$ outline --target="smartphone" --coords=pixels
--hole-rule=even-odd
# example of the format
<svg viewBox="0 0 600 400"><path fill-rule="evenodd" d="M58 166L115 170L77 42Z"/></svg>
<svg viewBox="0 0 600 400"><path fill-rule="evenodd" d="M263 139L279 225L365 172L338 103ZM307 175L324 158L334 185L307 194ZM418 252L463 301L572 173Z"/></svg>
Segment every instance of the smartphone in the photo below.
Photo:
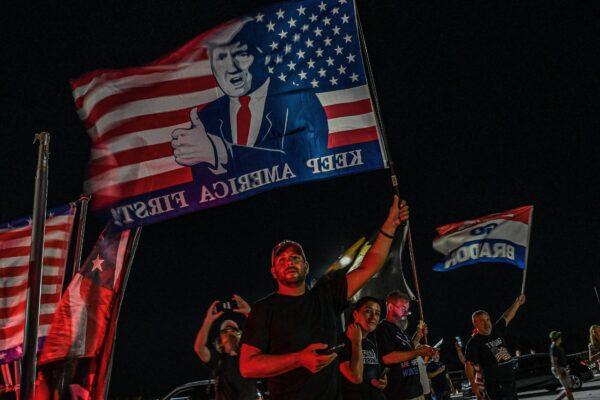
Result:
<svg viewBox="0 0 600 400"><path fill-rule="evenodd" d="M378 377L379 380L383 379L387 373L388 373L390 369L389 367L385 367L382 371Z"/></svg>
<svg viewBox="0 0 600 400"><path fill-rule="evenodd" d="M233 300L229 301L223 302L218 303L215 309L215 312L230 311L234 310L239 308L237 302Z"/></svg>
<svg viewBox="0 0 600 400"><path fill-rule="evenodd" d="M459 346L460 347L462 348L463 346L461 338L458 336L456 336L455 339L456 341Z"/></svg>
<svg viewBox="0 0 600 400"><path fill-rule="evenodd" d="M332 353L341 351L345 346L345 345L346 344L342 343L337 345L331 346L325 349L320 349L315 351L316 354L323 355L327 355L332 354Z"/></svg>

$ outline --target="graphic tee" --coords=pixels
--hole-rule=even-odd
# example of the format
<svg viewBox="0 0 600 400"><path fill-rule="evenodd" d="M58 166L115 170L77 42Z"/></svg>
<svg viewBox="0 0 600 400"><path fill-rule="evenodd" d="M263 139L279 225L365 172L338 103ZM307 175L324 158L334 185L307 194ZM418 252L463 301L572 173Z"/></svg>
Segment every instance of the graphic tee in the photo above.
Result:
<svg viewBox="0 0 600 400"><path fill-rule="evenodd" d="M379 376L383 369L380 362L377 344L374 333L370 333L361 341L363 365L363 382L360 384L355 384L346 379L340 372L342 397L345 400L386 400L383 392L375 387L370 383L372 379L378 379ZM352 354L352 344L345 333L341 333L339 343L345 343L343 351L339 353L339 362L351 361Z"/></svg>
<svg viewBox="0 0 600 400"><path fill-rule="evenodd" d="M514 393L514 367L513 363L509 362L512 358L508 351L506 343L503 337L506 330L506 321L501 317L493 326L490 336L482 335L478 333L470 338L466 346L466 357L467 361L479 365L485 381L485 385L489 393Z"/></svg>
<svg viewBox="0 0 600 400"><path fill-rule="evenodd" d="M558 346L554 343L552 343L550 347L551 363L553 368L554 367L560 367L564 368L568 366L566 355L564 350L562 346ZM554 356L558 359L555 365L554 361Z"/></svg>
<svg viewBox="0 0 600 400"><path fill-rule="evenodd" d="M450 392L450 387L446 378L447 373L445 369L443 372L437 375L431 379L431 385L433 389L434 393L440 395L447 392ZM428 363L426 368L428 373L433 373L440 369L440 368L444 367L444 363L433 361L433 360Z"/></svg>
<svg viewBox="0 0 600 400"><path fill-rule="evenodd" d="M239 356L233 356L223 353L218 353L214 348L209 348L211 356L209 361L206 365L212 370L216 381L215 390L216 393L215 400L255 400L257 395L257 390L255 380L243 378L240 373L239 368Z"/></svg>
<svg viewBox="0 0 600 400"><path fill-rule="evenodd" d="M391 369L388 375L388 385L384 391L387 398L400 400L411 399L419 396L423 394L423 389L421 383L418 363L416 358L411 360L394 364L383 364ZM380 356L382 357L394 351L409 351L414 350L412 342L405 332L394 324L384 319L377 328L376 333Z"/></svg>
<svg viewBox="0 0 600 400"><path fill-rule="evenodd" d="M274 293L254 304L247 320L242 339L242 343L258 348L265 354L276 355L297 352L314 343L337 344L337 337L339 316L347 305L347 284L345 271L341 270L332 273L317 283L314 288L299 296L286 296ZM338 398L338 359L315 374L301 367L280 375L267 379L271 400L321 399L326 400L334 400Z"/></svg>

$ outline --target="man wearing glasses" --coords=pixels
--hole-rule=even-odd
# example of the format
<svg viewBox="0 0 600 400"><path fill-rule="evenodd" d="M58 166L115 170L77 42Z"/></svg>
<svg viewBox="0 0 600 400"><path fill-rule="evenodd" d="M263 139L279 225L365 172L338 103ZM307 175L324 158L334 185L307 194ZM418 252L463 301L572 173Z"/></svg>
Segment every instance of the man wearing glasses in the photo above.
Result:
<svg viewBox="0 0 600 400"><path fill-rule="evenodd" d="M426 345L415 348L413 341L406 333L406 321L410 307L410 299L408 295L399 291L393 291L386 297L386 305L387 309L386 318L377 328L376 333L380 353L384 365L390 368L388 376L388 384L385 390L385 394L388 399L408 400L417 399L424 400L423 389L421 382L417 357L431 357L436 353L436 349Z"/></svg>
<svg viewBox="0 0 600 400"><path fill-rule="evenodd" d="M254 380L242 378L239 371L239 345L242 332L235 321L227 319L221 323L218 335L213 346L208 346L207 341L213 323L223 315L225 311L216 311L220 301L214 301L209 308L203 323L197 335L194 345L194 349L202 361L212 370L215 381L215 400L255 400L257 396L257 388ZM231 310L247 317L250 311L250 305L238 295L234 295L233 300L238 305Z"/></svg>
<svg viewBox="0 0 600 400"><path fill-rule="evenodd" d="M339 316L346 307L350 298L378 271L386 260L395 231L401 222L408 220L408 208L405 203L399 204L399 198L395 197L386 220L380 229L380 233L359 267L347 274L342 270L334 272L323 278L309 291L306 286L306 278L309 267L304 251L298 243L289 241L280 242L272 251L270 271L278 286L278 291L254 304L248 319L242 340L240 367L243 377L267 378L271 400L289 400L310 399L337 400L339 396L337 354L326 350L337 342Z"/></svg>

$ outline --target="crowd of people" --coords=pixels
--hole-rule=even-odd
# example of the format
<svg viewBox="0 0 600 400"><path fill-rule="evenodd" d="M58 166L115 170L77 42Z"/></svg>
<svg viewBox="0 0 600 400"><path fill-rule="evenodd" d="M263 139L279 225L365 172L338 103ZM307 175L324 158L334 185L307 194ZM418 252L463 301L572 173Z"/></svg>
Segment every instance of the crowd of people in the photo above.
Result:
<svg viewBox="0 0 600 400"><path fill-rule="evenodd" d="M428 326L421 321L412 336L407 331L411 300L407 294L399 291L390 292L384 301L368 296L360 298L352 307L346 326L342 326L340 316L349 305L349 301L384 264L397 228L408 219L408 206L395 197L387 218L372 246L359 267L347 273L343 270L332 272L309 289L306 282L310 264L301 245L292 241L282 241L272 250L271 273L277 284L277 291L253 304L252 309L242 297L234 295L231 310L247 317L243 334L235 321L228 319L221 322L218 336L212 345L208 343L209 333L214 323L223 316L222 303L216 300L209 308L193 347L202 361L213 370L216 382L216 400L251 400L264 398L256 384L257 379L267 383L269 399L276 400L316 399L331 400L343 399L408 400L448 400L455 389L444 364L440 360L439 349L424 343ZM507 327L525 302L525 296L521 294L495 323L483 309L472 314L473 333L464 350L457 342L457 352L477 400L511 400L517 398L514 374L504 335ZM564 387L563 396L572 397L560 332L552 332L550 336L552 371ZM600 362L600 326L590 328L590 358Z"/></svg>

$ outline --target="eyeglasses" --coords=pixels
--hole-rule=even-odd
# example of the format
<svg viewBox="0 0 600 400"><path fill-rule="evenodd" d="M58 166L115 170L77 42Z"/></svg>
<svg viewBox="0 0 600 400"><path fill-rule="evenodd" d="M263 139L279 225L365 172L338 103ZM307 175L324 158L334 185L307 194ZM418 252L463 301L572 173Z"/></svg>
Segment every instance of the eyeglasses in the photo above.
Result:
<svg viewBox="0 0 600 400"><path fill-rule="evenodd" d="M398 304L390 303L393 307L403 311L403 312L407 312L409 308L410 307L402 304Z"/></svg>
<svg viewBox="0 0 600 400"><path fill-rule="evenodd" d="M220 333L227 333L231 332L235 333L240 332L240 329L234 327L228 326L221 330L220 329Z"/></svg>

